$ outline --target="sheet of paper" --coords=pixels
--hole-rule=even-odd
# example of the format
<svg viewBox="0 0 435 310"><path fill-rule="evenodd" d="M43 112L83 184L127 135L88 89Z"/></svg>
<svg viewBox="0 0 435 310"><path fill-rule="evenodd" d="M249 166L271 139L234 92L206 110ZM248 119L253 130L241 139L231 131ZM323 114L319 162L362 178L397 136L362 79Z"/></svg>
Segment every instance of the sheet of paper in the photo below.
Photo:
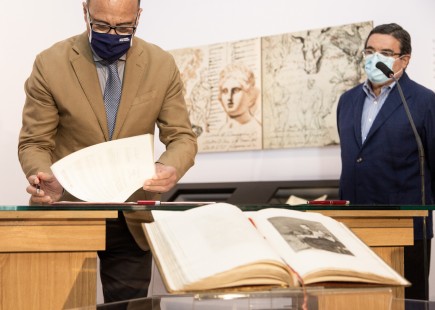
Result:
<svg viewBox="0 0 435 310"><path fill-rule="evenodd" d="M54 163L51 167L52 171L65 190L81 200L93 202L123 202L138 189L142 187L145 180L151 178L155 171L153 153L153 136L149 134L114 140L94 145L75 152Z"/></svg>

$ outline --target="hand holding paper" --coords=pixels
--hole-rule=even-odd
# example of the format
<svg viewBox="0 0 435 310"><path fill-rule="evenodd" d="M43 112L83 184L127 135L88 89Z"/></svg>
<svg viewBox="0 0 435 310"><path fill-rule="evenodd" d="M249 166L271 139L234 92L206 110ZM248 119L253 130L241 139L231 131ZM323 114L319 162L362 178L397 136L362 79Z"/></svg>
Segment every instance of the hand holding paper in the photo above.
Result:
<svg viewBox="0 0 435 310"><path fill-rule="evenodd" d="M160 163L156 163L156 170L155 174L152 179L146 180L143 189L148 191L161 193L169 191L176 183L178 178L177 173L175 168L170 166L166 166Z"/></svg>

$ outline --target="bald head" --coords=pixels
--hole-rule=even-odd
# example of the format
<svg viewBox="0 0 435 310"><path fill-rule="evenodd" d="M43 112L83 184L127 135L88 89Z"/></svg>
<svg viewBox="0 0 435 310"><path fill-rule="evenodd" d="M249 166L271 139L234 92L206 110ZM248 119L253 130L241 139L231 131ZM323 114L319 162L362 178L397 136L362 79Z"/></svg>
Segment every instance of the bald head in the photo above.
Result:
<svg viewBox="0 0 435 310"><path fill-rule="evenodd" d="M137 0L138 6L139 9L140 5L141 0ZM92 0L87 0L86 2L88 6L89 6L89 5L91 1ZM111 1L109 0L104 0L107 1ZM136 0L132 0L130 1L134 1Z"/></svg>

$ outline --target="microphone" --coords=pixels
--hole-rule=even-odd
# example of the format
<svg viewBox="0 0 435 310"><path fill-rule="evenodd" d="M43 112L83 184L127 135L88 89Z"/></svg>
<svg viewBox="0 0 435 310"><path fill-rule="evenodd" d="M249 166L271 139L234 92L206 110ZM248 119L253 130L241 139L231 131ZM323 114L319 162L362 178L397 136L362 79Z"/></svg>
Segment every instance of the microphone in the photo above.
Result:
<svg viewBox="0 0 435 310"><path fill-rule="evenodd" d="M415 124L409 109L409 107L404 96L402 89L397 79L395 78L394 73L387 65L382 62L377 62L376 67L384 73L387 77L392 79L396 82L401 99L407 115L408 119L413 131L417 145L419 154L420 173L421 181L421 199L422 205L426 205L425 190L424 160L425 162L424 148L420 137L415 126Z"/></svg>
<svg viewBox="0 0 435 310"><path fill-rule="evenodd" d="M376 63L376 68L377 68L389 78L392 78L397 82L394 78L394 73L387 65L380 61Z"/></svg>

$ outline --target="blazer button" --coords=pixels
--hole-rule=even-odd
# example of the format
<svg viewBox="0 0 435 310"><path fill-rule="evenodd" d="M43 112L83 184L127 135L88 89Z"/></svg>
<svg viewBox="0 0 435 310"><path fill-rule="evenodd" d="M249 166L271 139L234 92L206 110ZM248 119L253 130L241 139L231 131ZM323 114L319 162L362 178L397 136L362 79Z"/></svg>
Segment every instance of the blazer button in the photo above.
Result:
<svg viewBox="0 0 435 310"><path fill-rule="evenodd" d="M358 157L360 158L357 158L356 162L359 163L361 163L363 161L362 157Z"/></svg>

